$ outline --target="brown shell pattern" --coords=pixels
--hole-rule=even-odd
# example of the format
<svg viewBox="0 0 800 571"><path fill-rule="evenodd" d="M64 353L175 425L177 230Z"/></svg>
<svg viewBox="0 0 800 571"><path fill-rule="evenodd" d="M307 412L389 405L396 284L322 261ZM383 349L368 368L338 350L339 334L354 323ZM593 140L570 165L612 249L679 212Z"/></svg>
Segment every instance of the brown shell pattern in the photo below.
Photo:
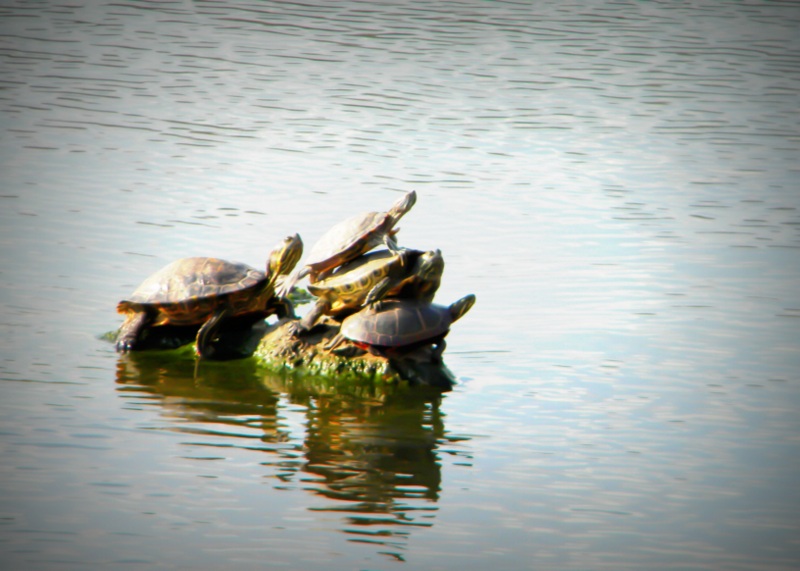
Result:
<svg viewBox="0 0 800 571"><path fill-rule="evenodd" d="M401 261L400 256L387 250L364 255L342 266L333 275L309 285L307 290L314 295L327 299L337 306L345 307L360 304L374 286L392 271Z"/></svg>
<svg viewBox="0 0 800 571"><path fill-rule="evenodd" d="M307 265L320 271L336 265L342 260L346 260L355 256L382 241L383 237L382 231L387 221L388 214L384 212L370 212L358 214L337 224L319 239L312 249L309 255Z"/></svg>
<svg viewBox="0 0 800 571"><path fill-rule="evenodd" d="M166 266L146 279L127 300L120 302L120 308L124 311L140 311L148 306L155 306L161 313L154 324L172 323L177 325L203 322L223 303L232 308L235 314L260 310L267 295L254 295L253 289L266 283L267 275L245 264L230 262L215 258L195 257L178 260Z"/></svg>
<svg viewBox="0 0 800 571"><path fill-rule="evenodd" d="M399 347L434 338L447 332L452 322L450 309L445 306L410 300L385 301L380 311L364 310L345 319L341 327L341 333L351 340L378 346Z"/></svg>

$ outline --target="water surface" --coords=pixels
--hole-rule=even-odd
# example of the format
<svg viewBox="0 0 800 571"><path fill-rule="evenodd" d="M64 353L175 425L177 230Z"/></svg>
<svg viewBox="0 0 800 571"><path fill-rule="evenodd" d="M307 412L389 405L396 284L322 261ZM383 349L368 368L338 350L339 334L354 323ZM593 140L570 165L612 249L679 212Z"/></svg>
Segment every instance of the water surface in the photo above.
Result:
<svg viewBox="0 0 800 571"><path fill-rule="evenodd" d="M44 1L6 2L0 10L0 255L0 444L0 558L9 569L221 568L276 569L794 569L798 567L800 351L800 224L797 157L800 153L800 5L790 2L383 2L102 2L84 6ZM260 267L281 237L299 231L308 247L331 225L360 209L382 209L413 188L420 200L401 225L401 244L442 250L448 265L437 300L444 303L475 292L479 302L449 335L446 361L460 381L452 393L299 385L268 376L252 361L200 364L188 353L118 356L100 334L119 326L113 307L149 274L178 257L214 254Z"/></svg>

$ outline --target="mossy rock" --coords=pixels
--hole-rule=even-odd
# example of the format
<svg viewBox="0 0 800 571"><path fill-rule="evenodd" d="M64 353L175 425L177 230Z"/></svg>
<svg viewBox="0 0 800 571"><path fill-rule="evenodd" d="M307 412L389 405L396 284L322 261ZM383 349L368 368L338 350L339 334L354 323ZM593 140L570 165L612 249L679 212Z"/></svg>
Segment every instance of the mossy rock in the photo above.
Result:
<svg viewBox="0 0 800 571"><path fill-rule="evenodd" d="M314 392L322 394L347 393L366 395L395 386L406 385L434 387L438 391L449 391L455 383L454 374L433 354L432 346L425 346L405 355L389 358L370 354L351 346L353 356L334 354L324 349L325 344L338 333L339 327L335 320L327 320L307 334L295 336L289 324L294 321L287 318L269 326L264 320L253 323L232 318L221 327L219 338L211 341L215 346L215 353L220 360L253 357L270 373L279 376L282 382L313 388ZM150 329L143 344L149 349L192 351L197 327L158 326ZM111 332L101 337L113 342L117 332Z"/></svg>
<svg viewBox="0 0 800 571"><path fill-rule="evenodd" d="M333 319L316 326L311 332L298 336L292 333L291 320L283 320L268 328L255 351L255 356L271 371L284 377L302 378L305 383L313 378L335 390L337 386L367 383L378 385L408 383L414 385L426 385L449 391L456 382L453 375L442 362L434 357L432 347L423 347L405 355L389 358L372 354L352 348L352 356L335 354L323 348L338 332L338 325Z"/></svg>

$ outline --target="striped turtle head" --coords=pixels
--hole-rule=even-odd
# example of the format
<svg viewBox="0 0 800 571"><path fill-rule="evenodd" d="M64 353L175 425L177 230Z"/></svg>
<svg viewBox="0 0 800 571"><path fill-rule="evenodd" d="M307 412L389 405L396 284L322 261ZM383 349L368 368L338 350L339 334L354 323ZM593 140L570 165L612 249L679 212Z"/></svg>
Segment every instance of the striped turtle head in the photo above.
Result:
<svg viewBox="0 0 800 571"><path fill-rule="evenodd" d="M417 196L415 191L411 191L402 197L392 205L392 206L386 213L391 220L391 224L390 227L393 227L399 220L406 213L413 207L416 202Z"/></svg>
<svg viewBox="0 0 800 571"><path fill-rule="evenodd" d="M303 243L298 233L292 236L288 236L275 247L270 254L267 266L267 272L273 281L280 275L287 275L292 271L302 256L303 250Z"/></svg>

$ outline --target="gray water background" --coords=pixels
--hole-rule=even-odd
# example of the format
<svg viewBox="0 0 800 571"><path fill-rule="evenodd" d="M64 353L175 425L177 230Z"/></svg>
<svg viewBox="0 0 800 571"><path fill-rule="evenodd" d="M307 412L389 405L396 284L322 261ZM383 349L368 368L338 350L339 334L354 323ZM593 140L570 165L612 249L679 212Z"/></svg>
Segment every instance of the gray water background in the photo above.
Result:
<svg viewBox="0 0 800 571"><path fill-rule="evenodd" d="M787 570L800 568L800 6L794 2L477 2L223 2L2 2L0 16L0 559L3 569L609 569ZM442 249L447 265L438 302L475 292L479 302L449 335L446 360L460 384L441 399L425 394L320 395L268 376L251 360L195 368L192 356L119 357L101 335L119 325L114 305L149 274L179 256L216 255L261 266L274 243L298 231L309 248L327 228L355 211L381 209L412 188L420 194L398 237L407 246Z"/></svg>

